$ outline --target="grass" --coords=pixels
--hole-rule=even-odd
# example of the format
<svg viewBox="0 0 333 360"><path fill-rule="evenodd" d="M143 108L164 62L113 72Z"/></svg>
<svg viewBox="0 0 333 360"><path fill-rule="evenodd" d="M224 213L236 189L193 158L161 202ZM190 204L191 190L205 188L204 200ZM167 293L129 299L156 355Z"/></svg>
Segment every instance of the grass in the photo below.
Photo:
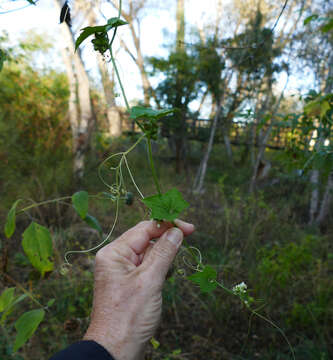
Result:
<svg viewBox="0 0 333 360"><path fill-rule="evenodd" d="M306 224L306 217L309 192L301 180L280 177L277 185L262 183L257 194L248 196L249 163L243 160L239 149L235 149L234 166L229 163L222 146L215 146L207 175L206 190L203 196L195 197L188 191L201 157L200 146L193 144L187 174L175 175L174 164L164 142L155 151L157 170L164 191L177 186L191 206L184 215L185 219L194 223L198 229L188 242L200 249L205 263L214 266L218 271L220 279L228 288L244 280L248 285L252 296L259 300L256 305L261 308L261 312L284 330L295 351L297 359L328 359L333 356L333 283L331 274L333 262L332 225L328 224L325 234ZM159 348L148 347L146 359L277 359L290 359L288 348L278 332L268 324L250 314L237 299L219 290L209 295L200 293L199 289L178 273L182 268L187 275L191 273L179 255L165 285L163 320L156 337L160 344ZM29 223L29 218L19 217L17 230L11 242L2 241L2 247L9 250L7 273L26 288L32 290L44 304L51 298L57 299L36 335L16 356L9 355L8 345L0 341L0 359L48 359L52 353L81 338L88 323L93 282L93 255L72 255L73 266L65 277L59 271L66 249L86 249L99 242L98 234L78 219L73 210L63 205L59 207L52 205L31 214L40 222L52 228L57 269L46 279L40 279L27 262L20 246L20 234ZM52 180L47 176L25 186L24 196L40 200L77 191L70 183L71 170L64 160L64 168L55 188L50 185ZM129 161L138 184L147 197L155 192L143 147L129 155ZM131 207L121 203L119 220L114 236L118 235L148 215L137 197ZM87 159L87 172L80 188L95 193L105 190L98 179L96 167L105 154L105 148L101 147ZM88 211L99 219L106 233L114 220L114 206L113 202L93 200ZM8 205L21 195L20 188L16 183L17 193L1 194L4 200L0 210L0 219L3 224ZM131 140L125 138L106 145L110 152L123 151ZM32 305L26 300L9 318L13 320ZM5 287L13 286L7 278L1 277ZM15 179L11 178L11 189L15 189ZM282 164L276 163L278 168L283 170ZM129 183L129 191L135 191ZM15 336L11 329L9 336Z"/></svg>

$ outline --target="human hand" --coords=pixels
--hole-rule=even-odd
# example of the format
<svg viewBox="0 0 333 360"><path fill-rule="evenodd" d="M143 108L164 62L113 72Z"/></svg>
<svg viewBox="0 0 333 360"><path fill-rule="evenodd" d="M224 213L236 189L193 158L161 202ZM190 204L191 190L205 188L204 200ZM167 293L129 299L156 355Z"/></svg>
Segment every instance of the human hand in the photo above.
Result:
<svg viewBox="0 0 333 360"><path fill-rule="evenodd" d="M184 235L190 235L194 230L194 225L176 219L177 228L165 222L159 224L155 221L142 221L96 253L95 270L94 299L90 325L84 337L85 340L94 340L103 346L118 360L138 360L142 354L145 345L152 336L158 324L161 313L162 301L162 287L168 270L181 244ZM154 244L150 240L159 238Z"/></svg>

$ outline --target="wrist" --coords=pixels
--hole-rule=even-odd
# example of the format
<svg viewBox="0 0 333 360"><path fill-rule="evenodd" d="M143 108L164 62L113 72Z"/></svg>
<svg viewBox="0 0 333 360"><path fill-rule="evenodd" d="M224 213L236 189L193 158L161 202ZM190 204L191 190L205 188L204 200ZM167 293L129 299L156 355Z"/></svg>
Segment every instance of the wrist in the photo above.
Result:
<svg viewBox="0 0 333 360"><path fill-rule="evenodd" d="M101 330L93 326L89 326L87 331L82 340L90 340L94 341L105 348L114 359L115 360L138 360L142 359L143 352L143 348L135 344L125 337L121 338L117 332L112 332L113 336L110 331ZM113 334L117 334L119 336L116 336Z"/></svg>

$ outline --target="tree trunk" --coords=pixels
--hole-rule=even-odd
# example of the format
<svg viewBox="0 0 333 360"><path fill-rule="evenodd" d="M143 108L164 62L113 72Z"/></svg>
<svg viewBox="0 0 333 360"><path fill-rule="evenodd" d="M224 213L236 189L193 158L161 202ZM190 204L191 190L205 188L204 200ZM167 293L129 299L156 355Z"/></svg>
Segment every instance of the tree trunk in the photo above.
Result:
<svg viewBox="0 0 333 360"><path fill-rule="evenodd" d="M206 174L208 161L213 147L214 139L217 126L220 117L221 111L220 101L217 105L217 110L215 115L213 121L211 128L209 140L206 151L197 173L193 187L193 193L199 194L203 192L203 187L205 176Z"/></svg>
<svg viewBox="0 0 333 360"><path fill-rule="evenodd" d="M318 190L319 182L319 170L315 169L311 171L310 179L310 183L312 186L311 198L310 203L309 220L310 225L314 222L316 213L317 213L319 201L319 188Z"/></svg>
<svg viewBox="0 0 333 360"><path fill-rule="evenodd" d="M114 93L114 83L113 78L111 79L108 69L107 64L102 56L99 52L95 52L97 61L98 68L101 76L101 80L103 88L105 102L107 106L108 135L115 137L119 137L122 132L122 124L120 114L118 109L116 105ZM89 14L89 26L96 26L96 15L93 9Z"/></svg>
<svg viewBox="0 0 333 360"><path fill-rule="evenodd" d="M73 138L73 145L74 161L73 166L74 176L79 179L82 178L84 171L84 163L85 155L88 149L90 141L90 136L93 129L93 114L90 96L90 86L88 77L81 58L79 52L75 52L75 47L74 38L71 29L65 22L60 25L66 49L62 54L67 58L64 59L66 67L70 90L70 100L69 107L70 117L70 122ZM59 11L62 5L62 0L54 0L55 4ZM74 111L74 105L79 107ZM75 105L73 101L75 95ZM76 112L80 116L75 116ZM75 85L75 94L74 91L74 83Z"/></svg>
<svg viewBox="0 0 333 360"><path fill-rule="evenodd" d="M140 6L133 6L133 1L129 0L129 13L125 12L123 8L121 14L125 20L129 23L129 29L130 29L133 41L136 51L136 56L132 53L124 41L121 41L121 45L125 50L131 57L138 67L141 77L144 95L144 103L146 106L150 106L150 100L152 96L159 107L159 104L158 100L149 80L145 67L144 61L144 57L142 53L141 46L140 37L137 33L133 24L134 20L136 20L138 28L140 29L140 24L139 20L138 13L144 6L144 2L142 2ZM108 1L119 11L119 2L112 0Z"/></svg>
<svg viewBox="0 0 333 360"><path fill-rule="evenodd" d="M184 0L177 0L177 8L176 19L177 27L176 32L177 30L176 41L176 50L181 52L184 48L185 34L185 15Z"/></svg>
<svg viewBox="0 0 333 360"><path fill-rule="evenodd" d="M323 198L318 215L316 219L316 223L321 226L325 220L326 219L329 212L330 207L333 193L333 171L331 171L328 177L328 179L325 190Z"/></svg>

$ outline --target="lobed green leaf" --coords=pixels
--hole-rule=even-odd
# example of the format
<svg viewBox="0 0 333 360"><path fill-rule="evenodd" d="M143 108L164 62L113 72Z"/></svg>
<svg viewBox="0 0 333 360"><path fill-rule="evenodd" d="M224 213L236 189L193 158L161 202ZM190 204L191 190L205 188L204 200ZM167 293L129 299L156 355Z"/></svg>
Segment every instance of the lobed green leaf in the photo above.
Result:
<svg viewBox="0 0 333 360"><path fill-rule="evenodd" d="M156 220L164 220L172 222L177 218L182 211L186 209L189 205L183 198L181 193L175 188L174 188L163 194L159 194L144 198L142 201L145 205L151 209L151 217Z"/></svg>
<svg viewBox="0 0 333 360"><path fill-rule="evenodd" d="M32 265L40 272L43 278L45 273L53 270L54 266L53 262L49 260L53 256L52 239L50 233L48 229L34 222L33 221L25 231L24 230L22 243L23 249L29 260Z"/></svg>
<svg viewBox="0 0 333 360"><path fill-rule="evenodd" d="M72 199L72 203L75 209L79 216L83 219L87 216L89 203L89 196L87 192L85 191L80 191L73 194Z"/></svg>
<svg viewBox="0 0 333 360"><path fill-rule="evenodd" d="M199 271L189 276L188 275L188 279L194 283L198 284L200 287L201 292L206 293L208 293L214 290L217 286L216 280L217 278L217 274L216 270L209 266L205 266L203 270L204 271Z"/></svg>
<svg viewBox="0 0 333 360"><path fill-rule="evenodd" d="M15 322L15 326L17 333L15 340L13 351L16 352L20 348L30 339L37 329L39 325L44 318L45 314L45 310L39 309L37 310L33 310L25 313Z"/></svg>

